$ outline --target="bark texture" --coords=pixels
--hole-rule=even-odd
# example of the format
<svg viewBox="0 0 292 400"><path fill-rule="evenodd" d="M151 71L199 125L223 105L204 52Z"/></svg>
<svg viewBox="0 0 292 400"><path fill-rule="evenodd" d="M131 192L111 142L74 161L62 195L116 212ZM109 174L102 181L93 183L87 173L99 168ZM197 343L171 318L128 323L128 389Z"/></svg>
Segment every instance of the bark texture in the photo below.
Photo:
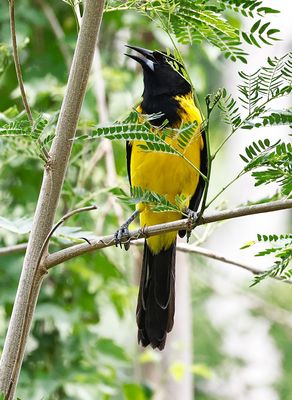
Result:
<svg viewBox="0 0 292 400"><path fill-rule="evenodd" d="M41 262L38 266L39 255L43 244L52 227L67 168L80 111L85 92L96 44L104 7L104 0L87 0L82 23L69 75L66 92L63 100L56 130L56 135L51 148L48 161L45 167L42 185L35 213L33 226L31 232L12 314L0 362L0 392L4 393L6 400L13 400L23 357L26 343L40 287L46 272Z"/></svg>

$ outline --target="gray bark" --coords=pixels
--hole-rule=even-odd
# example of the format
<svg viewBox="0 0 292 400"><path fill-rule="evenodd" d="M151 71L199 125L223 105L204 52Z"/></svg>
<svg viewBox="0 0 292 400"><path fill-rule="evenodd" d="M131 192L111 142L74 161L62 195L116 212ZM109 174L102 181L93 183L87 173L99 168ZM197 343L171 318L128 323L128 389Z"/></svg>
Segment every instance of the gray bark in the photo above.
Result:
<svg viewBox="0 0 292 400"><path fill-rule="evenodd" d="M87 0L82 23L70 71L67 88L63 101L56 130L56 135L50 153L50 157L44 171L43 181L35 213L33 226L28 245L11 318L0 362L0 392L4 393L6 400L13 399L23 358L26 343L34 311L42 281L46 272L41 263L38 265L39 256L43 244L52 227L70 155L79 115L85 92L101 22L104 5L104 0Z"/></svg>

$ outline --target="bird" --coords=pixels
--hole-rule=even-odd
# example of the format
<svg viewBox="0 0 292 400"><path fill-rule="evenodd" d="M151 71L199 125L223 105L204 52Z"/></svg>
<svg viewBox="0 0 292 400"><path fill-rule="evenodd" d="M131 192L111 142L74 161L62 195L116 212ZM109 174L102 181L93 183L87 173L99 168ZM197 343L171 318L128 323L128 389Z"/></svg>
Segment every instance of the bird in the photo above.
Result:
<svg viewBox="0 0 292 400"><path fill-rule="evenodd" d="M195 123L191 137L185 148L181 148L178 137L167 135L165 141L174 148L182 153L184 157L179 155L154 151L145 151L142 140L127 141L126 145L127 161L127 168L130 186L157 193L173 203L178 195L184 198L184 210L180 212L172 212L166 211L156 212L151 209L151 205L142 202L137 204L135 212L120 228L116 234L117 243L121 243L121 239L129 234L128 228L130 223L139 215L141 227L150 226L180 219L186 215L190 218L195 218L204 190L205 182L204 177L207 173L207 156L205 132L202 126L202 115L194 100L193 88L186 77L185 68L173 55L162 51L146 49L138 46L126 45L137 54L125 54L141 65L144 79L144 89L141 101L136 109L142 120L145 115L157 115L150 121L156 131L163 133L164 128L177 130L185 124ZM163 233L145 239L142 266L136 312L136 320L138 328L138 342L144 347L149 345L160 350L164 350L167 334L173 329L175 308L175 271L177 234L183 238L185 231Z"/></svg>

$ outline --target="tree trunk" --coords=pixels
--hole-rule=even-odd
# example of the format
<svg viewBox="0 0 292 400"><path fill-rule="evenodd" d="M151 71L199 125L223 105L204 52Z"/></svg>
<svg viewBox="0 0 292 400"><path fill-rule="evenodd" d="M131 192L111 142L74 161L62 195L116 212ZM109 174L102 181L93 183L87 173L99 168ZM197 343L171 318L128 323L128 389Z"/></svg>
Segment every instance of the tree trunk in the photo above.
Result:
<svg viewBox="0 0 292 400"><path fill-rule="evenodd" d="M0 362L0 390L5 396L5 400L13 400L21 367L25 348L40 287L44 276L46 272L41 263L38 262L42 246L52 227L70 155L77 124L86 88L104 8L104 0L87 0L84 13L82 25L80 30L69 76L68 83L61 109L56 130L56 135L50 153L50 157L45 167L43 181L36 209L32 230L30 236L11 318Z"/></svg>

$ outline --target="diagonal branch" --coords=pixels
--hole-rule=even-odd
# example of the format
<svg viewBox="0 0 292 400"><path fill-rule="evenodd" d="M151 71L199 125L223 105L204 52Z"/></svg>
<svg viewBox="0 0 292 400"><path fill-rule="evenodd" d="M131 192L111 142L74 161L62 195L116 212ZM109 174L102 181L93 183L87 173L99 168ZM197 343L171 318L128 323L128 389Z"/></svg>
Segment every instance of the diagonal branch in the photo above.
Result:
<svg viewBox="0 0 292 400"><path fill-rule="evenodd" d="M188 244L179 242L176 246L176 249L181 252L187 253L191 253L196 254L222 262L228 264L238 267L247 271L254 275L258 275L264 272L264 269L259 269L255 267L237 260L235 260L213 251L196 245L197 244ZM285 280L275 276L271 276L269 277L288 284L292 284L292 280ZM143 244L143 240L138 240L133 242L133 244L138 246Z"/></svg>
<svg viewBox="0 0 292 400"><path fill-rule="evenodd" d="M264 272L264 269L259 269L247 264L240 261L231 259L223 255L208 249L193 245L188 245L184 243L177 244L177 250L188 253L193 253L222 262L228 264L238 267L247 271L254 275L258 275ZM292 284L292 280L284 280L280 278L275 276L275 277L271 276L271 278L275 279L288 284Z"/></svg>
<svg viewBox="0 0 292 400"><path fill-rule="evenodd" d="M27 247L27 243L22 243L20 244L19 244L8 246L1 248L0 249L0 256L5 256L7 255L25 251Z"/></svg>
<svg viewBox="0 0 292 400"><path fill-rule="evenodd" d="M280 200L272 202L237 208L233 210L228 210L211 213L201 217L191 226L189 221L185 219L138 229L130 232L129 238L125 238L124 243L141 238L144 238L157 235L163 233L181 230L188 230L192 229L196 226L219 221L251 215L288 209L292 208L292 200ZM108 235L93 241L89 244L81 244L70 247L49 255L44 262L44 266L48 269L63 262L71 259L83 254L107 247L113 246L116 242L115 235Z"/></svg>

